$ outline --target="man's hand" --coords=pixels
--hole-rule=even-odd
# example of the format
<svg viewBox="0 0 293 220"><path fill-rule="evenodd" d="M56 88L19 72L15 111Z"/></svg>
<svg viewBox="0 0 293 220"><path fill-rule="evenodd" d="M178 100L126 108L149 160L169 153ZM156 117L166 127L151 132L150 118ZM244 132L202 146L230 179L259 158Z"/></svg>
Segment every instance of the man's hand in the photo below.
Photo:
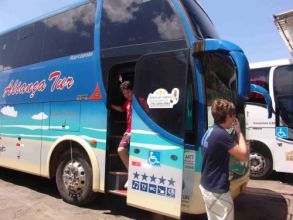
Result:
<svg viewBox="0 0 293 220"><path fill-rule="evenodd" d="M241 132L241 129L240 124L237 118L236 117L234 123L233 121L235 131L238 136Z"/></svg>

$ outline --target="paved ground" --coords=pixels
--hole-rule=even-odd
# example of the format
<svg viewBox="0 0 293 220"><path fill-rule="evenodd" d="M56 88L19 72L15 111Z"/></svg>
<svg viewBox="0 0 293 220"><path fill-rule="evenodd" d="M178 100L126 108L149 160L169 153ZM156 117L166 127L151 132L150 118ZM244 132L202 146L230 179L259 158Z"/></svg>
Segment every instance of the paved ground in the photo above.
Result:
<svg viewBox="0 0 293 220"><path fill-rule="evenodd" d="M171 220L168 218L130 207L126 206L124 198L106 195L98 197L91 205L81 208L64 203L60 197L53 181L21 173L0 168L0 220L8 220L12 219L23 220L76 220L80 219L85 220L127 220L131 219L144 220ZM250 181L247 190L238 197L235 201L235 220L293 220L293 174L274 174L270 180L262 181ZM207 218L203 215L199 216L183 216L182 219L187 220L203 220Z"/></svg>
<svg viewBox="0 0 293 220"><path fill-rule="evenodd" d="M274 174L269 180L263 181L258 181L252 180L249 182L247 190L243 193L235 200L236 220L293 220L293 174Z"/></svg>

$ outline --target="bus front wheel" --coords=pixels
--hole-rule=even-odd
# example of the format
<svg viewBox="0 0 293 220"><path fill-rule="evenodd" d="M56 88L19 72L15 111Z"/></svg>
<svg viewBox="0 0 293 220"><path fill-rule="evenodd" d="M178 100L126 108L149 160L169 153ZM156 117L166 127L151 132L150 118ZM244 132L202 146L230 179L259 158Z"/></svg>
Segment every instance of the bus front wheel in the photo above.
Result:
<svg viewBox="0 0 293 220"><path fill-rule="evenodd" d="M272 171L272 161L268 153L267 153L263 151L257 151L253 149L252 148L250 155L250 177L253 179L265 179L271 175Z"/></svg>
<svg viewBox="0 0 293 220"><path fill-rule="evenodd" d="M82 157L82 154L75 150L74 149L72 153L69 151L62 156L57 168L56 175L56 182L58 190L64 201L68 202L68 203L80 206L88 203L95 198L95 194L92 190L92 169L88 161Z"/></svg>

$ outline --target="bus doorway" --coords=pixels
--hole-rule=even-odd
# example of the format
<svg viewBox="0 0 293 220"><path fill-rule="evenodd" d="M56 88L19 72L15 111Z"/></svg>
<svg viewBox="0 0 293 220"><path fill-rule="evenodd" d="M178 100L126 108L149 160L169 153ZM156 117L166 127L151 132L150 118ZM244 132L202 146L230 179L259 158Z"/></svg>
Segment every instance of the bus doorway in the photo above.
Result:
<svg viewBox="0 0 293 220"><path fill-rule="evenodd" d="M126 196L126 192L125 184L127 181L128 172L117 152L119 144L126 130L127 120L126 116L126 112L121 112L117 111L111 107L111 105L122 106L126 100L121 91L120 86L124 81L130 81L133 85L134 75L134 63L129 63L125 64L122 64L115 66L111 69L110 74L108 92L107 106L108 106L107 145L106 174L107 172L106 185L106 190L110 193Z"/></svg>

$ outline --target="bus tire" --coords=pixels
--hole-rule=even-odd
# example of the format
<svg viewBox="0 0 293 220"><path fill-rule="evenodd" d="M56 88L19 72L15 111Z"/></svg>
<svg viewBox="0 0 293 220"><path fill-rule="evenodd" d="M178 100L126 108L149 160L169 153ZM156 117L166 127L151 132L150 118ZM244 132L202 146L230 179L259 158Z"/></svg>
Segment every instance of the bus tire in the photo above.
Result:
<svg viewBox="0 0 293 220"><path fill-rule="evenodd" d="M251 149L250 158L250 177L253 179L264 179L268 178L271 174L273 170L273 163L271 157L269 153L263 150L259 150Z"/></svg>
<svg viewBox="0 0 293 220"><path fill-rule="evenodd" d="M71 155L70 151L65 152L59 161L56 173L56 184L59 192L65 202L76 205L81 206L86 204L90 202L95 198L96 194L92 190L92 169L89 162L83 157L81 153L76 150L73 150L72 155L73 160L71 160Z"/></svg>

